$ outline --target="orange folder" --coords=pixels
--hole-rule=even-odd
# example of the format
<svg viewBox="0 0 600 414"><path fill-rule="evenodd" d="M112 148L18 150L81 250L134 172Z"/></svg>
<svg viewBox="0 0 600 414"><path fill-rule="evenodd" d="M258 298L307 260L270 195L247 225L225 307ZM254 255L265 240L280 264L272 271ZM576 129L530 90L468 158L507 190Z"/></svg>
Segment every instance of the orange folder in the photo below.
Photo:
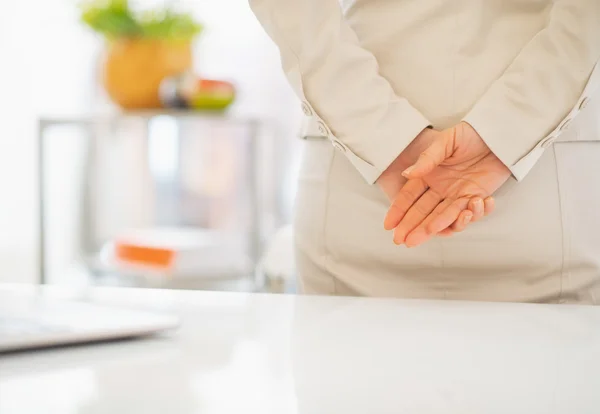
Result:
<svg viewBox="0 0 600 414"><path fill-rule="evenodd" d="M138 245L127 242L119 241L115 243L115 254L118 259L122 261L142 265L163 268L170 268L173 264L175 256L175 251L165 248Z"/></svg>

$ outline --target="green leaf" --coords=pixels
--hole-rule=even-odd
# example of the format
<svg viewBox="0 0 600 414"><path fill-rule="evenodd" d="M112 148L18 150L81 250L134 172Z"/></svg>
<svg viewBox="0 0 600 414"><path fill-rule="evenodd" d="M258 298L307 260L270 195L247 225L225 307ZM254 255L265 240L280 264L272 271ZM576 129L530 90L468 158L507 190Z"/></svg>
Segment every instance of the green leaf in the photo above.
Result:
<svg viewBox="0 0 600 414"><path fill-rule="evenodd" d="M81 20L92 29L108 38L131 37L139 37L172 40L190 40L201 32L202 26L188 13L176 13L169 9L157 9L147 10L136 14L131 9L127 0L89 0L81 4Z"/></svg>

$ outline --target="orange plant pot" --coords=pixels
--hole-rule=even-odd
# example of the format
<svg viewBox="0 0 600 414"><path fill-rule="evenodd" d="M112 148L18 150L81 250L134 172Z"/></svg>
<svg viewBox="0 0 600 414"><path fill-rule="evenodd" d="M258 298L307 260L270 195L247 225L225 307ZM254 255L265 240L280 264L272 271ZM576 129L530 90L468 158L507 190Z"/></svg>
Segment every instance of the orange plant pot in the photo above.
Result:
<svg viewBox="0 0 600 414"><path fill-rule="evenodd" d="M192 66L191 42L168 41L152 39L120 39L110 42L107 46L106 57L103 69L103 85L111 99L123 109L154 109L162 107L159 97L159 89L161 81L166 77L190 70Z"/></svg>

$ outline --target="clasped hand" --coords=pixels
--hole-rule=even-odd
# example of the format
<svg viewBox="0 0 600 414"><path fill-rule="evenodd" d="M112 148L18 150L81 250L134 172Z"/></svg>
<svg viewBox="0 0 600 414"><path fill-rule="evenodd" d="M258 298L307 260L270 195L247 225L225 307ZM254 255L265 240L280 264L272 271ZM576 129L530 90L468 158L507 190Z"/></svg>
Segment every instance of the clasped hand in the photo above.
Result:
<svg viewBox="0 0 600 414"><path fill-rule="evenodd" d="M494 208L494 201L491 196L511 175L510 171L491 151L476 131L468 123L462 122L456 126L440 132L428 129L422 132L382 175L377 182L392 202L384 223L385 230L394 230L394 242L412 247L422 244L435 235L447 236L465 229L467 225L492 212Z"/></svg>

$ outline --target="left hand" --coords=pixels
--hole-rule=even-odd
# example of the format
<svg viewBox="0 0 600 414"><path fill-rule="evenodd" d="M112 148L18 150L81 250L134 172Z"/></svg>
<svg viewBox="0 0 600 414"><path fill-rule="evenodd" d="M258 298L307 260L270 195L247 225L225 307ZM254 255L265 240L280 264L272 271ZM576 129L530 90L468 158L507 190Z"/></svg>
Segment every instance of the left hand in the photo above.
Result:
<svg viewBox="0 0 600 414"><path fill-rule="evenodd" d="M404 171L404 176L409 179L398 194L388 212L384 225L386 229L394 229L394 241L398 244L405 243L409 248L423 243L433 236L443 231L454 223L469 206L469 202L474 196L486 199L504 183L511 175L510 171L491 151L480 136L469 124L462 122L456 126L440 133L431 144L421 155L415 164Z"/></svg>

